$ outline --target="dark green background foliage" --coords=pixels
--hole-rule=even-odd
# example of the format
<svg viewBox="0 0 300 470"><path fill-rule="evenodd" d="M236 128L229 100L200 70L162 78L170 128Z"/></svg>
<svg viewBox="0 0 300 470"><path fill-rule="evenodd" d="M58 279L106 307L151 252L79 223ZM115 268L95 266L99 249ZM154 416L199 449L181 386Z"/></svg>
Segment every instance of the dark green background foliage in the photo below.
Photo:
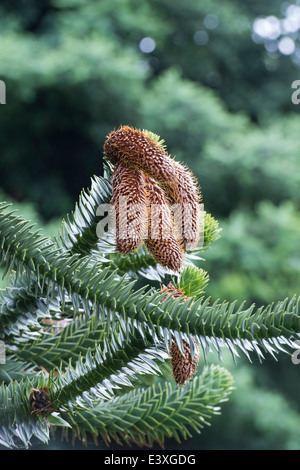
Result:
<svg viewBox="0 0 300 470"><path fill-rule="evenodd" d="M205 255L206 261L198 264L209 272L210 280L206 291L214 299L243 300L260 306L299 293L300 277L300 132L299 108L291 100L291 83L300 78L300 45L298 39L300 25L299 14L299 3L264 0L260 2L229 0L152 0L106 0L91 2L84 0L1 0L0 78L6 82L7 104L0 107L0 178L1 200L12 200L20 203L21 214L35 221L50 235L54 234L58 219L72 210L82 188L89 187L91 176L102 172L102 146L108 132L122 124L148 129L160 135L166 142L169 152L192 169L201 186L205 208L220 222L222 236ZM261 365L238 362L237 366L227 363L236 380L236 390L221 416L214 419L212 428L188 444L191 448L265 448L300 449L299 369L285 358L276 363L270 359ZM271 16L281 21L281 33L263 37L258 36L255 20ZM284 37L294 41L295 52L288 53L282 45ZM142 44L151 45L151 41L140 43L146 37L155 41L155 48L146 53Z"/></svg>

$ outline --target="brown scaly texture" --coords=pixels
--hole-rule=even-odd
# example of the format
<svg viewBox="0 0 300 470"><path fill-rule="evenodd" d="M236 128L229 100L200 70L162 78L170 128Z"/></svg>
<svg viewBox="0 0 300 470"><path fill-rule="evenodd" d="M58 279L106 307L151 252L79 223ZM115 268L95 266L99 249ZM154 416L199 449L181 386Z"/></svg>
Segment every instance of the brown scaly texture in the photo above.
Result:
<svg viewBox="0 0 300 470"><path fill-rule="evenodd" d="M141 244L146 233L147 227L147 208L145 188L145 181L141 172L131 167L127 167L122 163L117 163L114 170L112 178L112 197L111 204L115 207L116 215L116 250L123 253L128 253L136 250ZM124 204L126 197L126 207Z"/></svg>
<svg viewBox="0 0 300 470"><path fill-rule="evenodd" d="M184 339L183 342L184 356L181 352L174 337L172 337L172 343L170 347L171 363L174 378L177 384L183 385L192 379L197 369L197 365L200 359L200 353L199 346L193 338L195 349L193 360L192 358L190 344ZM184 295L184 292L179 290L170 282L167 286L161 286L161 292L166 294L163 300L170 296L170 295L175 298L181 297L183 301L187 301L188 297Z"/></svg>
<svg viewBox="0 0 300 470"><path fill-rule="evenodd" d="M160 293L165 293L165 297L163 299L164 301L167 297L171 296L175 298L177 298L181 297L183 301L185 301L189 298L184 294L184 292L176 288L172 283L173 282L169 282L168 286L162 285L160 291L162 292Z"/></svg>
<svg viewBox="0 0 300 470"><path fill-rule="evenodd" d="M126 126L122 126L117 130L110 133L104 145L104 156L113 163L121 162L128 166L138 169L161 184L164 189L170 204L177 204L182 212L188 203L191 210L186 213L178 227L183 248L186 249L187 244L194 245L198 240L200 226L199 205L201 198L195 178L187 168L172 159L161 146L142 131Z"/></svg>
<svg viewBox="0 0 300 470"><path fill-rule="evenodd" d="M50 413L53 409L50 398L49 389L45 386L38 389L36 388L32 388L30 394L29 400L32 410L33 413L37 415L41 415L45 416Z"/></svg>
<svg viewBox="0 0 300 470"><path fill-rule="evenodd" d="M155 260L163 266L167 267L172 270L178 272L182 264L183 258L183 254L180 246L174 234L173 221L171 212L162 189L151 177L145 177L145 186L148 204L148 237L145 241L145 243Z"/></svg>
<svg viewBox="0 0 300 470"><path fill-rule="evenodd" d="M200 358L200 353L199 348L197 344L193 338L195 349L194 358L192 359L191 353L191 349L189 343L185 340L183 340L184 355L182 355L178 346L174 338L170 348L172 371L173 369L173 375L175 380L179 385L183 385L189 381L194 375L197 369L197 364Z"/></svg>
<svg viewBox="0 0 300 470"><path fill-rule="evenodd" d="M170 184L165 184L165 193L170 205L174 207L174 220L178 234L184 249L186 250L188 244L192 247L197 243L200 233L200 202L201 200L199 192L197 188L197 183L192 173L180 164L174 161L174 165L176 177Z"/></svg>

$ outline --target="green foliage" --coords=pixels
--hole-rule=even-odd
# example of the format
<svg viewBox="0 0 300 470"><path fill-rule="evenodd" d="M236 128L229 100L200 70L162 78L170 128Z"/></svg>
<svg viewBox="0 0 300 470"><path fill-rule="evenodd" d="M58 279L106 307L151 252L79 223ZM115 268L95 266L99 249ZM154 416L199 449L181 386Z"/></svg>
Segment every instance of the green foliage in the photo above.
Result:
<svg viewBox="0 0 300 470"><path fill-rule="evenodd" d="M0 196L1 200L4 200L11 204L13 203L14 207L23 218L30 221L40 227L42 233L52 238L57 234L59 226L61 223L61 219L53 219L47 222L44 221L38 211L36 206L31 203L27 202L22 202L22 203L14 201L6 194L0 191ZM4 272L0 267L0 287L5 287L7 283L5 276L3 276Z"/></svg>
<svg viewBox="0 0 300 470"><path fill-rule="evenodd" d="M187 297L195 297L199 296L204 293L206 287L209 281L209 276L207 272L202 269L197 268L194 266L187 266L182 272L180 277L180 281L178 285L179 290L182 290Z"/></svg>
<svg viewBox="0 0 300 470"><path fill-rule="evenodd" d="M36 203L44 218L62 216L72 208L72 202L84 185L89 185L90 174L99 174L100 163L95 162L95 155L100 155L103 141L108 131L124 122L164 135L171 153L189 164L199 178L206 198L207 209L218 217L226 214L241 201L252 206L260 198L298 197L298 110L291 102L291 83L298 78L297 62L281 54L268 52L263 45L252 41L253 21L260 15L282 16L280 1L238 4L232 0L220 1L180 2L157 1L140 3L136 0L89 2L39 2L31 0L29 9L18 2L2 1L2 11L0 58L3 67L1 79L6 82L9 105L0 115L2 156L0 164L0 184L17 200L26 198ZM140 40L148 36L155 40L156 47L152 53L143 53L139 48ZM200 31L209 39L202 45L197 42L197 35ZM281 178L281 164L284 159L286 178ZM279 112L289 112L282 122ZM256 127L257 121L265 124L263 129ZM10 135L18 135L18 139L11 139ZM213 18L215 26L208 24Z"/></svg>
<svg viewBox="0 0 300 470"><path fill-rule="evenodd" d="M89 336L95 343L106 334L99 321L93 337L88 319L117 322L126 313L108 316L109 302L103 293L97 299L106 306L93 312L98 270L107 269L99 285L110 293L117 283L134 282L129 293L144 288L153 304L153 311L140 301L141 317L151 316L150 330L158 344L162 338L167 346L170 326L200 335L204 350L216 349L220 355L222 341L240 353L237 336L232 336L236 324L241 327L239 312L248 312L245 322L252 330L251 317L262 306L275 301L279 331L290 321L296 329L297 301L291 301L291 312L281 300L299 293L299 108L291 102L291 83L299 78L299 31L288 32L281 21L281 35L274 39L257 37L253 27L256 19L267 17L284 19L295 4L276 0L259 2L226 0L172 1L103 0L99 2L84 0L2 0L0 8L1 17L0 40L1 78L7 85L7 103L0 111L0 172L1 200L14 201L20 215L41 227L47 247L44 265L38 257L44 248L40 235L35 238L34 267L28 255L20 264L25 233L20 236L15 258L13 252L17 246L12 235L5 247L5 263L0 269L0 308L0 338L5 338L8 354L7 364L0 366L0 381L8 382L26 377L31 381L39 367L32 362L41 343L47 345L48 368L59 367L54 360L61 334L53 334L49 321L70 320L76 310L77 331L65 325L61 346L63 365L67 366L69 353L73 365L77 363L76 348L80 350L85 361ZM180 320L176 320L177 303L157 306L161 298L152 295L161 283L167 284L171 277L142 249L126 258L115 252L112 237L99 240L96 231L99 218L93 210L93 206L110 197L110 179L94 177L89 191L90 175L102 173L102 144L107 133L122 123L151 130L164 136L170 153L189 165L200 182L205 208L204 245L202 251L187 254L187 267L196 265L210 273L210 282L203 287L210 299L206 317L189 322L188 308L180 308ZM248 435L242 445L280 447L280 436L273 440L269 426L251 427L245 410L238 406L231 414L242 418L234 422L237 429L225 446L240 445L237 436ZM283 55L277 45L287 35L296 43L295 53ZM153 38L156 48L149 53L140 50L140 41L146 37ZM280 379L295 384L298 377L280 368ZM72 268L85 279L74 286L67 272ZM218 312L237 313L227 318L231 328L217 319ZM60 225L61 218L73 209L73 202L81 191L82 201ZM269 323L263 327L271 334L272 315L267 308L262 310ZM264 378L266 384L272 373L272 361L267 361ZM90 296L88 271L93 265L95 277ZM129 307L132 324L138 321L138 312ZM256 396L256 383L250 379L248 392ZM222 227L222 237L212 250L206 250L220 235ZM295 388L287 385L285 392L289 398ZM244 395L246 389L240 386L234 396ZM9 217L9 224L23 224L20 220ZM193 311L199 312L201 301L198 297ZM61 256L64 266L52 269ZM282 436L293 435L286 424ZM109 272L116 283L105 283ZM205 335L219 333L217 341ZM247 303L239 309L237 304L245 299ZM174 278L174 283L184 282L184 278ZM223 434L211 440L221 442ZM211 321L215 321L213 329L207 328ZM26 356L26 346L33 356ZM264 421L262 404L260 421Z"/></svg>
<svg viewBox="0 0 300 470"><path fill-rule="evenodd" d="M225 401L232 388L232 377L222 368L207 368L195 383L187 384L184 389L178 390L165 379L160 386L150 385L155 375L169 376L168 334L172 331L162 327L163 323L170 324L171 307L168 302L156 319L155 308L158 313L162 305L160 290L134 289L133 271L138 272L142 266L129 263L130 269L126 269L112 247L106 252L101 253L102 240L98 240L96 233L98 205L111 201L110 186L106 178L93 178L90 191L82 193L74 212L63 224L54 240L44 236L23 218L10 211L7 204L1 204L0 224L1 260L5 275L9 276L8 286L1 291L0 319L0 333L6 348L6 363L0 369L1 386L0 391L0 434L1 444L8 447L29 446L33 437L45 442L49 440L49 427L72 427L73 435L85 439L87 431L106 440L112 438L120 441L119 431L131 421L133 426L123 438L127 443L130 439L142 445L156 441L163 443L165 437L188 438L191 429L199 431L210 415L218 412L217 404ZM47 386L52 401L47 418L34 414L29 401L31 390ZM214 237L211 217L206 217L208 224L204 245L209 244ZM165 274L152 261L152 271L154 279ZM156 429L157 414L164 415L171 412ZM129 390L135 390L130 407L126 406ZM92 412L94 422L84 420ZM146 411L142 403L145 399L148 403ZM194 418L187 418L193 408ZM104 425L103 412L108 420ZM145 255L144 266L150 255ZM182 340L179 334L178 339L181 347ZM195 400L199 406L195 412Z"/></svg>
<svg viewBox="0 0 300 470"><path fill-rule="evenodd" d="M226 295L229 300L243 299L247 296L261 305L280 299L285 295L291 296L295 294L300 280L299 263L300 241L300 220L298 208L290 200L277 206L266 200L258 205L254 213L235 211L228 219L221 222L222 230L222 238L214 248L207 253L207 267L214 281L208 287L208 292L215 298Z"/></svg>
<svg viewBox="0 0 300 470"><path fill-rule="evenodd" d="M204 359L212 348L217 351L221 360L223 348L229 349L235 359L242 351L250 361L255 354L261 361L265 353L273 355L289 349L293 344L293 338L300 330L299 299L293 298L261 309L236 307L236 303L220 302L210 303L210 299L202 296L208 280L206 272L192 265L193 253L187 255L187 263L178 284L190 297L185 303L180 299L169 297L162 302L163 295L158 286L148 286L149 277L154 283L168 275L152 262L142 287L136 288L137 273L141 268L141 262L130 262L125 270L121 255L115 253L113 247L101 253L102 241L95 236L98 204L110 201L111 196L107 177L94 177L90 190L82 193L75 211L67 220L54 240L44 236L23 218L10 211L8 204L0 205L0 241L1 257L5 272L10 275L8 287L1 292L0 331L6 346L7 362L1 370L0 409L1 443L9 447L28 446L33 435L45 443L49 438L49 427L63 427L65 434L70 426L73 435L85 439L88 432L105 440L132 441L140 445L151 445L156 441L163 444L165 437L186 438L191 436L191 430L199 431L232 390L232 378L225 369L215 366L205 367L196 378L180 389L168 383L169 346L173 337L182 351L184 338L194 350L194 339L199 343ZM47 387L51 404L46 416L33 414L29 401L31 388ZM219 235L218 223L207 213L204 219L204 242L199 252L204 251ZM161 377L160 385L148 383L157 375ZM145 253L144 266L150 256Z"/></svg>
<svg viewBox="0 0 300 470"><path fill-rule="evenodd" d="M96 438L99 434L109 445L111 438L120 444L124 441L128 444L133 442L143 446L152 446L154 442L158 442L163 446L166 437L173 437L180 443L182 439L190 437L208 424L213 415L219 414L219 404L227 399L232 390L232 377L226 370L218 366L213 366L209 368L205 367L202 374L191 383L180 388L168 383L164 389L160 386L134 391L98 406L92 412L84 410L70 417L70 423L74 429L75 434L82 435L92 431ZM223 399L219 399L223 393Z"/></svg>
<svg viewBox="0 0 300 470"><path fill-rule="evenodd" d="M49 438L49 429L45 421L37 419L32 415L29 403L29 394L32 387L40 387L44 385L44 378L41 376L32 381L28 379L17 381L11 381L9 385L1 384L0 389L0 443L7 447L12 448L16 447L15 440L24 446L28 446L33 435L42 442L48 442Z"/></svg>
<svg viewBox="0 0 300 470"><path fill-rule="evenodd" d="M255 386L257 381L252 372L248 373L243 365L237 373L235 378L237 387L240 387L241 394L235 397L234 408L239 410L239 414L242 419L251 423L249 437L253 439L253 443L256 448L264 449L265 443L258 443L259 436L262 440L264 435L268 434L273 449L277 449L294 450L299 448L299 423L300 417L299 412L295 406L287 401L285 397L276 390L268 388L264 385ZM253 410L251 416L249 410ZM273 411L276 410L276 415Z"/></svg>
<svg viewBox="0 0 300 470"><path fill-rule="evenodd" d="M220 449L239 450L299 450L299 426L300 412L298 399L299 393L298 368L292 363L291 358L282 356L279 362L265 361L261 364L254 364L250 367L244 359L240 360L237 367L233 364L229 354L224 351L224 365L234 377L235 385L235 390L219 418L214 421L212 428L203 433L201 441L198 446L199 449L216 450ZM211 364L217 359L212 355L209 360ZM243 431L237 433L237 429Z"/></svg>

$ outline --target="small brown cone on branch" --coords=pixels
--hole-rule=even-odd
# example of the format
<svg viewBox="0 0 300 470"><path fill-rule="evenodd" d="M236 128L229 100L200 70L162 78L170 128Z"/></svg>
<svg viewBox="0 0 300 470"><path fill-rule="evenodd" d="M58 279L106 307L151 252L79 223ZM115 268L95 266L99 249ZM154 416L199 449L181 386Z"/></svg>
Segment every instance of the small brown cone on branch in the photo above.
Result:
<svg viewBox="0 0 300 470"><path fill-rule="evenodd" d="M173 375L175 380L179 385L183 385L189 381L194 375L197 369L197 365L200 358L200 353L199 348L195 340L193 339L195 346L195 351L193 359L191 353L191 348L189 344L186 340L183 340L184 355L183 356L176 342L174 337L170 348L172 371L173 369Z"/></svg>
<svg viewBox="0 0 300 470"><path fill-rule="evenodd" d="M174 336L172 338L172 342L170 347L171 363L174 378L177 384L183 385L192 379L197 369L197 365L200 359L200 348L193 337L194 347L194 354L192 359L191 348L187 340L183 340L183 350L184 354L182 354L179 348ZM161 286L161 292L166 294L163 301L170 295L175 298L181 297L184 302L189 298L183 294L185 293L179 290L170 282L167 286Z"/></svg>
<svg viewBox="0 0 300 470"><path fill-rule="evenodd" d="M40 388L32 388L30 392L30 394L29 401L32 409L32 413L34 413L37 415L41 415L45 416L54 410L50 399L50 394L49 390L47 386L44 386Z"/></svg>

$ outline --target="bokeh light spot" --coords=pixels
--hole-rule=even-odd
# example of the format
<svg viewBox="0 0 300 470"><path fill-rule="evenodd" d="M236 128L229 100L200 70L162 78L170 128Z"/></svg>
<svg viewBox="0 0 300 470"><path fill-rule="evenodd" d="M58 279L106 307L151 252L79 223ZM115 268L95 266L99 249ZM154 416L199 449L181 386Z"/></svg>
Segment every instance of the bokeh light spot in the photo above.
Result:
<svg viewBox="0 0 300 470"><path fill-rule="evenodd" d="M196 31L193 36L194 43L200 46L204 45L208 43L209 37L206 31Z"/></svg>
<svg viewBox="0 0 300 470"><path fill-rule="evenodd" d="M280 39L278 43L278 48L280 52L284 55L291 55L295 50L295 44L294 40L289 37L284 37Z"/></svg>
<svg viewBox="0 0 300 470"><path fill-rule="evenodd" d="M139 46L140 50L144 53L150 53L154 51L156 47L156 44L154 40L150 37L145 37L140 41Z"/></svg>

